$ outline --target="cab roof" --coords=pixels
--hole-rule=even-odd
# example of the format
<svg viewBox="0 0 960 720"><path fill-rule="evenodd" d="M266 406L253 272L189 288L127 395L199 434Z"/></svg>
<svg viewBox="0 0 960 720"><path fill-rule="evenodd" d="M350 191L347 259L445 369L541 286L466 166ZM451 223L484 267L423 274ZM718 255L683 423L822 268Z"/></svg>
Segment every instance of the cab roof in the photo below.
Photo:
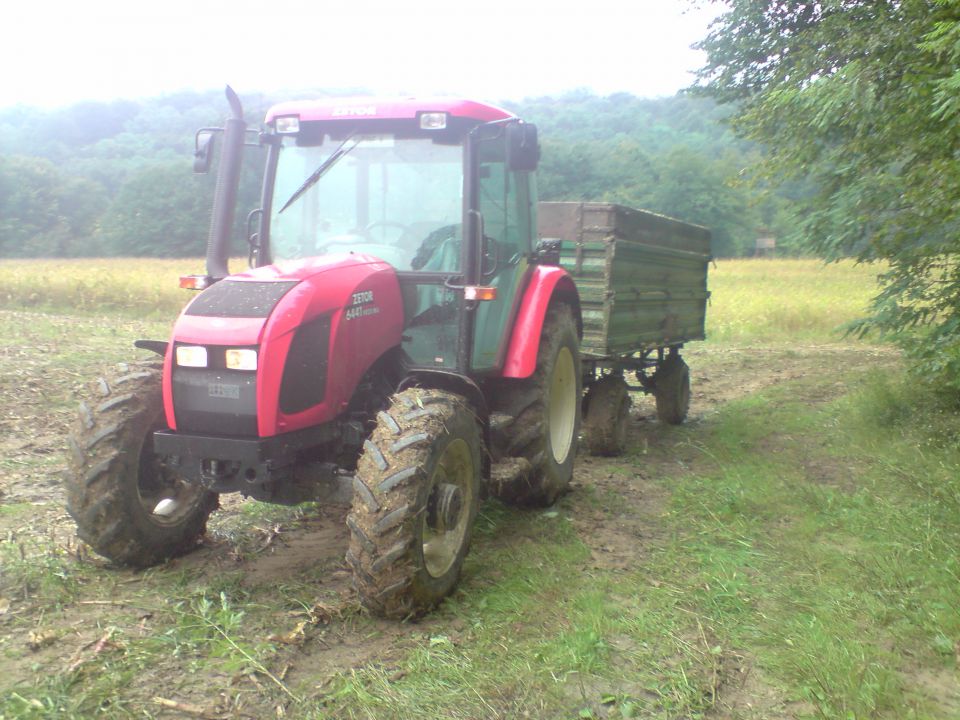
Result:
<svg viewBox="0 0 960 720"><path fill-rule="evenodd" d="M348 119L393 120L416 119L419 114L425 112L447 112L451 117L462 118L479 122L488 122L516 117L513 113L489 104L461 98L419 98L343 97L303 101L291 101L278 104L269 109L264 121L267 125L281 116L297 116L303 121L344 120Z"/></svg>

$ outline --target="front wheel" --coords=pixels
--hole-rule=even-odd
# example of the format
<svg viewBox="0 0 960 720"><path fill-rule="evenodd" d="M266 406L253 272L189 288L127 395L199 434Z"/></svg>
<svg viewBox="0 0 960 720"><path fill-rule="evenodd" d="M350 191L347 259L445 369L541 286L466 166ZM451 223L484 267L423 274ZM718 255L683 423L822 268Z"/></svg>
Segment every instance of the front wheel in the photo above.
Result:
<svg viewBox="0 0 960 720"><path fill-rule="evenodd" d="M351 534L347 555L361 603L374 614L396 619L419 616L439 603L455 588L469 544L478 507L481 470L480 430L474 413L462 397L446 392L413 388L394 395L389 409L378 414L378 422L361 455L354 481L354 500L347 521Z"/></svg>
<svg viewBox="0 0 960 720"><path fill-rule="evenodd" d="M208 516L217 505L217 495L183 480L153 452L153 431L166 427L163 410L160 365L152 363L127 367L123 375L99 381L100 396L96 405L81 404L79 422L70 438L71 456L65 479L68 512L76 522L79 536L99 554L115 562L136 567L148 566L191 549L204 532Z"/></svg>

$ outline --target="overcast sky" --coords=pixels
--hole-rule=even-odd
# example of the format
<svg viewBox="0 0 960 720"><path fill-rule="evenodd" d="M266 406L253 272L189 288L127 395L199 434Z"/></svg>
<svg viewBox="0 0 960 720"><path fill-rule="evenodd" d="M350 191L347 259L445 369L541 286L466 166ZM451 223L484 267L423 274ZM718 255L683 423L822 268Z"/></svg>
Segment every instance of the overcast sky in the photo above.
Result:
<svg viewBox="0 0 960 720"><path fill-rule="evenodd" d="M254 2L247 0L48 0L5 7L0 38L0 107L21 104L55 108L82 100L148 97L184 89L217 89L229 82L238 92L362 88L378 94L458 94L492 101L518 99L585 87L600 94L624 91L643 96L668 96L689 84L703 57L689 46L703 37L715 9L689 10L685 0L483 0L473 2L425 0L274 0Z"/></svg>

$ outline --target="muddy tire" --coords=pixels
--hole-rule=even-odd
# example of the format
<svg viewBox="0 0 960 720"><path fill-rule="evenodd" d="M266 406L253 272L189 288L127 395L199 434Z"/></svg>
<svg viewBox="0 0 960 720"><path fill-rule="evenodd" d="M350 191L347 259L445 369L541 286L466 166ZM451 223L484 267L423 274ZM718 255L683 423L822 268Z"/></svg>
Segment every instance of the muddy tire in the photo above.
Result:
<svg viewBox="0 0 960 720"><path fill-rule="evenodd" d="M631 402L628 386L623 377L618 375L607 375L590 387L584 400L583 441L589 453L598 456L617 456L623 453L627 445Z"/></svg>
<svg viewBox="0 0 960 720"><path fill-rule="evenodd" d="M548 310L542 329L535 372L529 379L511 382L499 388L493 402L515 418L506 437L505 455L526 458L530 463L532 470L511 482L493 488L494 494L503 501L520 506L548 506L567 490L572 477L581 417L580 404L582 387L578 332L570 305L558 302Z"/></svg>
<svg viewBox="0 0 960 720"><path fill-rule="evenodd" d="M207 517L218 505L217 495L179 479L153 455L152 432L165 426L161 387L161 368L156 362L124 366L123 372L114 378L98 380L99 395L94 402L82 402L76 428L69 438L70 456L65 482L67 509L77 524L78 536L99 554L117 563L137 567L149 566L192 549L205 531Z"/></svg>
<svg viewBox="0 0 960 720"><path fill-rule="evenodd" d="M455 588L467 552L478 507L481 472L481 436L476 416L462 397L446 392L413 388L394 395L390 407L378 415L376 428L364 445L354 480L354 496L347 522L351 534L346 558L353 571L354 583L361 602L372 614L395 619L415 618L434 607Z"/></svg>
<svg viewBox="0 0 960 720"><path fill-rule="evenodd" d="M690 383L689 368L683 359L678 355L670 355L653 377L654 391L658 419L664 423L675 425L683 423L687 416L690 400Z"/></svg>

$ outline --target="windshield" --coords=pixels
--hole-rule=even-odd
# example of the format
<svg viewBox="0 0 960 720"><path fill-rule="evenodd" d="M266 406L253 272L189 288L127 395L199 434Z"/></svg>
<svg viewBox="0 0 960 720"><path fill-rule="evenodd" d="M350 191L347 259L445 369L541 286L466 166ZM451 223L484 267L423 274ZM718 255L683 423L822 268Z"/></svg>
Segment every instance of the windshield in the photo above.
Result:
<svg viewBox="0 0 960 720"><path fill-rule="evenodd" d="M435 143L431 138L402 138L356 134L344 140L329 140L321 146L300 147L287 137L281 147L274 189L274 210L271 218L270 241L273 262L349 251L364 252L381 258L400 270L453 271L459 267L462 209L462 146Z"/></svg>

